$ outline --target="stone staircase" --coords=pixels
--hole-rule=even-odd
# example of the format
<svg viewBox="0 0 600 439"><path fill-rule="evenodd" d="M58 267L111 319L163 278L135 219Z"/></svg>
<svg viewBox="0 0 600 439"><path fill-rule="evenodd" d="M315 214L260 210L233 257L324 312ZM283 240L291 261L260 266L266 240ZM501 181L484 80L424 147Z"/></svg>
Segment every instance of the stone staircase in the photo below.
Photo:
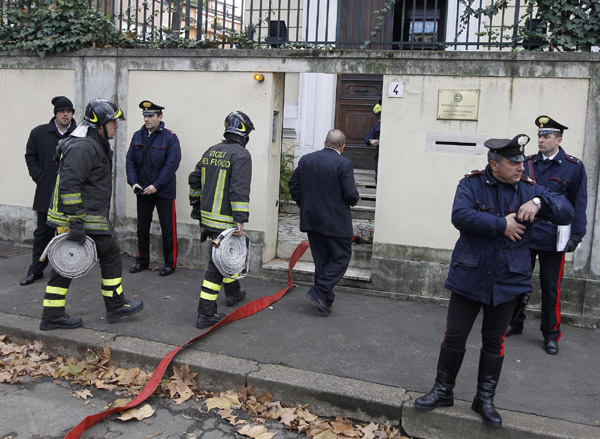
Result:
<svg viewBox="0 0 600 439"><path fill-rule="evenodd" d="M370 280L372 248L376 194L375 176L373 171L355 169L355 181L361 198L358 204L352 208L352 213L354 234L359 236L367 242L356 243L352 245L352 258L348 269L340 285L349 286L357 286ZM283 279L287 271L289 258L299 243L307 240L307 235L299 231L299 214L296 204L285 204L280 207L277 253L277 258L263 265L263 269L276 271ZM294 271L295 279L306 282L313 282L314 264L309 248L296 265Z"/></svg>

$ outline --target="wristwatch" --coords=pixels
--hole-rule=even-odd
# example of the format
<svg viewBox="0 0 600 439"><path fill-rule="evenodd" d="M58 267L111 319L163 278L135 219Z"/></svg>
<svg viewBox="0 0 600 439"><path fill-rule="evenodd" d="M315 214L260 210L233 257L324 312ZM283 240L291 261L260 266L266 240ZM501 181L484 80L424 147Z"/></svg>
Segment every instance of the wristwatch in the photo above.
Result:
<svg viewBox="0 0 600 439"><path fill-rule="evenodd" d="M532 200L533 203L539 208L541 208L541 199L538 197L534 197Z"/></svg>

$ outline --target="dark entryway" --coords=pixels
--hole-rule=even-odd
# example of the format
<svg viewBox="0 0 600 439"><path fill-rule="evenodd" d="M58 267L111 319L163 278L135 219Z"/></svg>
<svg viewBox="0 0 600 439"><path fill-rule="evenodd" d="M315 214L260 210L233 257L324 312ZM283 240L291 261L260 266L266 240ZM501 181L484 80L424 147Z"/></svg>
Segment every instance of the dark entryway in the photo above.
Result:
<svg viewBox="0 0 600 439"><path fill-rule="evenodd" d="M364 137L376 122L376 117L372 110L382 94L383 75L338 75L336 98L336 110L335 127L341 129L346 134L347 140L346 147L343 154L353 161L355 169L373 169L375 151L374 147L368 146L364 143Z"/></svg>

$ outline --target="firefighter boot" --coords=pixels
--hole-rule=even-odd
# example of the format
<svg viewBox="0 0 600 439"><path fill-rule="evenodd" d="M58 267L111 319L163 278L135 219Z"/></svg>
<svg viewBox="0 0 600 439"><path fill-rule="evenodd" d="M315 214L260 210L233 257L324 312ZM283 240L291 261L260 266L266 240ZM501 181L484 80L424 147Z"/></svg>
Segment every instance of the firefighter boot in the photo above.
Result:
<svg viewBox="0 0 600 439"><path fill-rule="evenodd" d="M435 383L431 391L427 394L416 399L414 405L415 409L428 411L440 407L449 407L453 406L453 389L455 385L455 379L461 366L465 352L455 351L447 348L442 345L438 362Z"/></svg>
<svg viewBox="0 0 600 439"><path fill-rule="evenodd" d="M229 307L233 306L244 299L246 295L246 290L241 289L240 282L234 279L224 278L223 280L225 296L226 296L226 305Z"/></svg>
<svg viewBox="0 0 600 439"><path fill-rule="evenodd" d="M69 329L77 328L82 326L82 319L78 317L72 317L67 314L64 307L58 307L54 308L44 307L40 324L40 330Z"/></svg>
<svg viewBox="0 0 600 439"><path fill-rule="evenodd" d="M495 408L493 400L501 371L504 357L487 353L482 351L480 355L477 392L472 404L471 408L482 417L484 424L488 426L497 428L502 427L502 418Z"/></svg>
<svg viewBox="0 0 600 439"><path fill-rule="evenodd" d="M131 301L126 299L123 292L122 283L122 278L102 278L102 285L101 290L106 309L106 318L109 323L113 323L118 321L122 317L134 315L142 310L144 306L142 301Z"/></svg>
<svg viewBox="0 0 600 439"><path fill-rule="evenodd" d="M217 307L216 300L209 300L200 298L198 309L198 318L196 323L196 327L200 329L204 329L212 326L217 323L225 317L225 314L221 313L217 313Z"/></svg>

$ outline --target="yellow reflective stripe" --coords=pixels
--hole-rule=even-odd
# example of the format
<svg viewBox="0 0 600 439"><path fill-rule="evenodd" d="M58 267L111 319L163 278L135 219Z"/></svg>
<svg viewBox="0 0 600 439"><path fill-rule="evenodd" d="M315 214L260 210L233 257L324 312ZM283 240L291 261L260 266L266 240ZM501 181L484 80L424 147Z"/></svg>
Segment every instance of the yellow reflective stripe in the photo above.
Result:
<svg viewBox="0 0 600 439"><path fill-rule="evenodd" d="M69 220L76 219L84 219L85 221L86 215L84 212L83 214L73 215L65 214L65 215Z"/></svg>
<svg viewBox="0 0 600 439"><path fill-rule="evenodd" d="M50 294L63 295L63 296L67 294L68 289L66 288L57 287L51 286L46 286L46 293Z"/></svg>
<svg viewBox="0 0 600 439"><path fill-rule="evenodd" d="M205 174L206 170L203 166L201 169L201 185L203 189L205 186Z"/></svg>
<svg viewBox="0 0 600 439"><path fill-rule="evenodd" d="M123 292L123 288L121 284L116 290L117 295L121 295Z"/></svg>
<svg viewBox="0 0 600 439"><path fill-rule="evenodd" d="M201 197L202 193L202 190L194 189L190 188L189 195L191 197Z"/></svg>
<svg viewBox="0 0 600 439"><path fill-rule="evenodd" d="M102 296L109 297L113 297L114 295L114 291L112 290L107 290L101 289L101 292Z"/></svg>
<svg viewBox="0 0 600 439"><path fill-rule="evenodd" d="M202 299L213 301L216 301L218 296L218 294L212 294L201 291L200 296L201 300Z"/></svg>
<svg viewBox="0 0 600 439"><path fill-rule="evenodd" d="M231 221L232 222L224 222L212 221L202 217L202 224L217 229L226 229L235 226L235 222Z"/></svg>
<svg viewBox="0 0 600 439"><path fill-rule="evenodd" d="M234 275L236 276L233 276L233 278L224 278L223 281L224 284L228 284L236 281L235 277L239 276L238 275Z"/></svg>
<svg viewBox="0 0 600 439"><path fill-rule="evenodd" d="M44 299L43 304L44 307L65 307L66 301L65 299L54 300Z"/></svg>
<svg viewBox="0 0 600 439"><path fill-rule="evenodd" d="M122 277L119 278L107 279L102 278L102 285L105 286L111 286L120 285L118 284L122 283Z"/></svg>
<svg viewBox="0 0 600 439"><path fill-rule="evenodd" d="M82 203L81 193L74 193L72 194L61 194L61 199L64 205L69 205Z"/></svg>
<svg viewBox="0 0 600 439"><path fill-rule="evenodd" d="M201 210L202 217L204 218L211 219L217 221L233 222L233 216L225 215L217 215L210 212L205 211Z"/></svg>
<svg viewBox="0 0 600 439"><path fill-rule="evenodd" d="M207 280L204 280L202 286L208 289L215 291L220 291L221 285L211 282Z"/></svg>
<svg viewBox="0 0 600 439"><path fill-rule="evenodd" d="M230 202L232 210L237 211L243 211L248 212L249 210L249 203L247 202Z"/></svg>
<svg viewBox="0 0 600 439"><path fill-rule="evenodd" d="M220 213L224 194L223 194L225 183L226 174L226 170L220 169L217 184L215 191L215 200L213 206L212 213L219 215L218 214Z"/></svg>

